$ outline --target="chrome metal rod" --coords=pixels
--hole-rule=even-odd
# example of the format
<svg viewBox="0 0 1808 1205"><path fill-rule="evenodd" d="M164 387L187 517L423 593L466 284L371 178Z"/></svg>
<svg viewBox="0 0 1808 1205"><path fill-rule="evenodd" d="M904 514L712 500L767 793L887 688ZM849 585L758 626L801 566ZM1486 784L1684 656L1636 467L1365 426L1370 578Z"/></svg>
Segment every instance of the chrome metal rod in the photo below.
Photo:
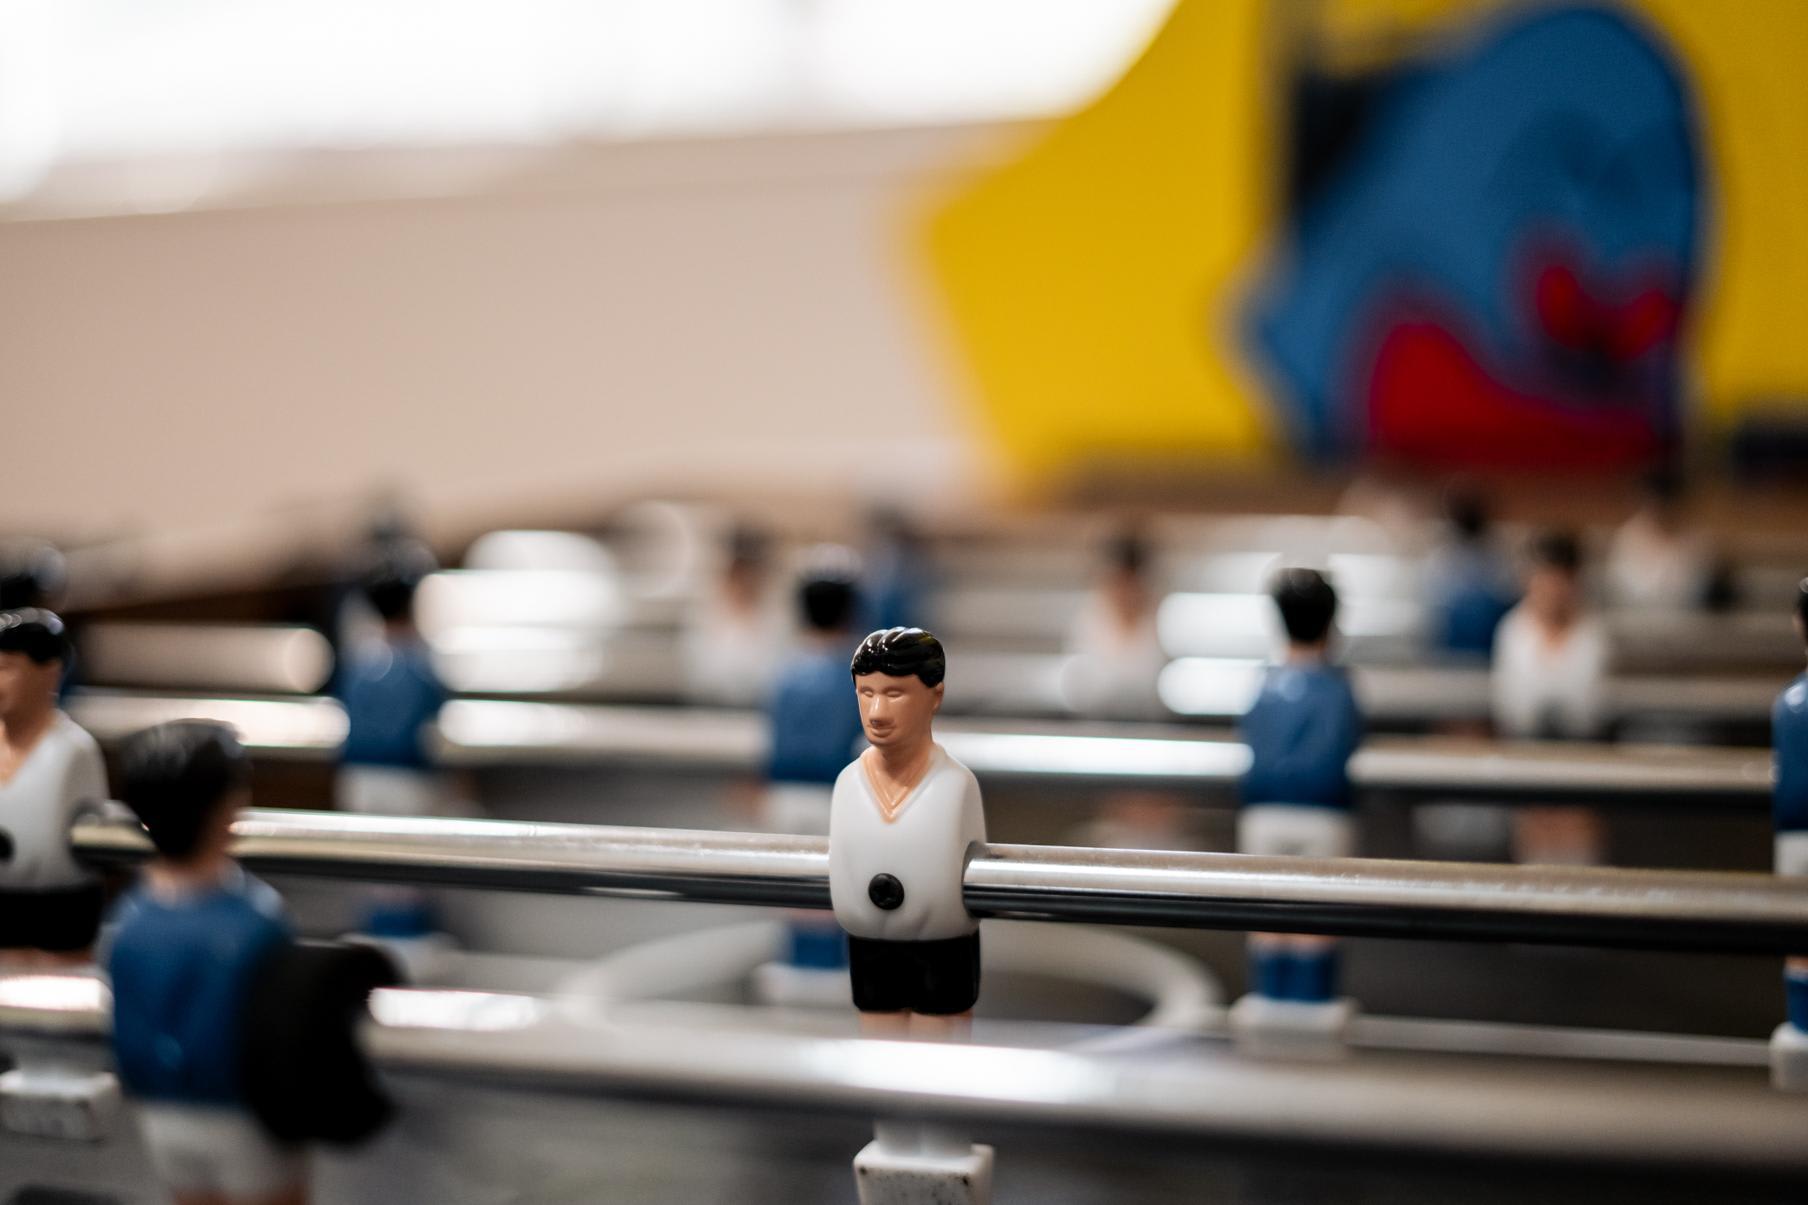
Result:
<svg viewBox="0 0 1808 1205"><path fill-rule="evenodd" d="M1344 859L1330 860L995 844L966 869L965 900L975 915L1094 923L1774 953L1808 950L1808 884L1769 875ZM827 845L823 839L720 832L256 810L238 821L235 853L250 866L267 872L481 888L796 907L827 907ZM101 864L135 861L149 852L142 831L127 821L77 825L71 836L79 856Z"/></svg>
<svg viewBox="0 0 1808 1205"><path fill-rule="evenodd" d="M1595 1160L1696 1168L1808 1170L1808 1099L1773 1091L1763 1071L1567 1063L1511 1058L1378 1056L1336 1065L1255 1061L1215 1043L1177 1040L1164 1057L1132 1060L1046 1049L808 1037L636 1026L602 1029L553 1018L518 1029L403 1024L380 997L371 1004L380 1021L365 1027L364 1046L386 1071L513 1083L542 1090L961 1120L979 1126L1016 1124L1319 1147L1383 1148L1480 1155Z"/></svg>
<svg viewBox="0 0 1808 1205"><path fill-rule="evenodd" d="M1771 1171L1808 1171L1808 1098L1772 1091L1762 1069L1593 1063L1521 1057L1376 1054L1339 1066L1244 1059L1222 1044L1178 1034L1161 1058L1126 1059L1037 1047L894 1042L590 1021L552 1001L504 993L399 989L374 992L359 1040L374 1063L389 1075L500 1083L589 1096L651 1096L684 1102L958 1119L984 1126L1011 1124L1325 1147L1379 1147L1463 1154L1592 1160ZM74 975L0 979L0 1032L92 1041L104 1032L109 1004L103 984Z"/></svg>
<svg viewBox="0 0 1808 1205"><path fill-rule="evenodd" d="M1367 742L1350 767L1358 792L1396 797L1463 798L1493 802L1572 802L1640 807L1684 805L1759 811L1770 806L1770 750L1556 742L1505 742L1429 737L1378 737ZM759 773L766 756L765 720L755 712L463 699L449 703L440 716L441 756L453 765L542 764L607 765L749 775ZM1061 782L1093 787L1107 783L1221 788L1197 795L1199 802L1223 802L1248 765L1248 747L1215 730L1172 724L1127 724L1044 720L982 721L952 718L937 724L940 742L985 781ZM235 724L248 745L262 756L327 760L335 756L346 731L343 713L331 700L207 698L87 690L70 702L74 716L103 740L114 740L151 723L182 717L211 717Z"/></svg>

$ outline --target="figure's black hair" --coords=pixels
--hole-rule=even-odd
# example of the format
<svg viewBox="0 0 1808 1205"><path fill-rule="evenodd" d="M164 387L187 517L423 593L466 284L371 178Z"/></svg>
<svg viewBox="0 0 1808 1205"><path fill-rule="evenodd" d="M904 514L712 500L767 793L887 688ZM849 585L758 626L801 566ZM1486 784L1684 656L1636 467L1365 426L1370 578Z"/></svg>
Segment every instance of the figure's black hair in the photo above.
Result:
<svg viewBox="0 0 1808 1205"><path fill-rule="evenodd" d="M1309 568L1287 568L1277 573L1271 585L1270 594L1278 610L1289 641L1295 644L1315 644L1325 639L1335 617L1338 602L1336 592L1324 575Z"/></svg>
<svg viewBox="0 0 1808 1205"><path fill-rule="evenodd" d="M1808 578L1804 578L1799 584L1796 599L1795 614L1803 625L1805 635L1808 635Z"/></svg>
<svg viewBox="0 0 1808 1205"><path fill-rule="evenodd" d="M1491 524L1491 514L1487 499L1480 491L1472 488L1454 488L1446 495L1444 508L1446 518L1461 540L1467 543L1476 543L1486 535Z"/></svg>
<svg viewBox="0 0 1808 1205"><path fill-rule="evenodd" d="M798 599L805 625L813 631L827 633L841 631L849 625L857 605L857 591L854 581L845 574L827 571L818 571L803 578L798 587Z"/></svg>
<svg viewBox="0 0 1808 1205"><path fill-rule="evenodd" d="M360 589L378 615L385 620L398 620L410 617L415 594L422 580L438 568L437 560L424 542L406 537L382 541L374 547L359 582Z"/></svg>
<svg viewBox="0 0 1808 1205"><path fill-rule="evenodd" d="M65 575L64 558L56 549L47 544L32 542L0 548L0 611L42 607L62 586Z"/></svg>
<svg viewBox="0 0 1808 1205"><path fill-rule="evenodd" d="M166 722L133 734L122 749L121 797L144 825L156 850L165 857L179 861L193 855L217 810L250 780L250 760L230 725L193 719Z"/></svg>
<svg viewBox="0 0 1808 1205"><path fill-rule="evenodd" d="M44 665L54 662L67 663L70 657L71 646L63 621L52 611L30 607L0 612L0 652L22 653L35 664Z"/></svg>
<svg viewBox="0 0 1808 1205"><path fill-rule="evenodd" d="M1579 541L1573 532L1562 529L1552 529L1541 532L1533 538L1530 548L1530 559L1534 566L1555 569L1573 576L1580 571L1582 561Z"/></svg>
<svg viewBox="0 0 1808 1205"><path fill-rule="evenodd" d="M1137 530L1127 529L1115 535L1107 547L1107 561L1113 569L1132 576L1141 574L1147 563L1149 556L1148 545Z"/></svg>
<svg viewBox="0 0 1808 1205"><path fill-rule="evenodd" d="M895 627L873 632L864 639L856 650L851 663L852 677L876 673L897 677L915 676L931 689L944 681L946 667L945 653L939 640L932 634L920 628Z"/></svg>

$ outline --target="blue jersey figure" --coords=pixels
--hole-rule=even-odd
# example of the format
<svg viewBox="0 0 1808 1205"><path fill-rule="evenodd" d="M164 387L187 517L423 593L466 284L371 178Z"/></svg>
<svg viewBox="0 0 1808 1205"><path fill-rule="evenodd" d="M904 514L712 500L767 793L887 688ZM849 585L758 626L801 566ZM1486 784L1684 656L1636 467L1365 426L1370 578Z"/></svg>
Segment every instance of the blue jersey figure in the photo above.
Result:
<svg viewBox="0 0 1808 1205"><path fill-rule="evenodd" d="M334 689L346 712L348 726L338 781L339 804L347 810L366 814L419 816L442 813L449 786L434 765L426 740L448 694L414 625L413 601L418 584L437 567L431 552L417 541L392 537L379 546L359 585L382 624L381 638L348 650ZM437 921L424 896L414 889L390 888L372 894L364 921L365 933L388 941L390 950L418 976L445 941L436 935Z"/></svg>
<svg viewBox="0 0 1808 1205"><path fill-rule="evenodd" d="M1269 671L1257 699L1243 717L1240 734L1250 749L1250 766L1242 781L1242 805L1238 818L1238 851L1271 856L1340 857L1353 853L1348 764L1362 737L1363 719L1345 674L1326 660L1337 600L1336 592L1321 574L1307 569L1289 569L1278 574L1271 591L1287 634L1287 660ZM1255 995L1267 999L1329 1005L1337 995L1337 951L1333 939L1307 935L1251 934L1251 978Z"/></svg>
<svg viewBox="0 0 1808 1205"><path fill-rule="evenodd" d="M799 585L798 600L805 632L803 649L782 669L767 708L770 737L766 822L775 830L793 833L826 834L832 786L854 755L862 730L857 700L848 686L847 666L850 626L859 602L849 557L836 558L836 566L811 572ZM799 913L790 924L787 964L793 968L842 971L846 967L846 943L838 924L822 913ZM838 973L835 980L844 996L844 985Z"/></svg>
<svg viewBox="0 0 1808 1205"><path fill-rule="evenodd" d="M414 624L413 600L420 582L437 567L430 551L415 541L393 541L381 548L360 583L362 592L382 623L382 639L348 651L334 687L347 712L348 732L342 755L343 765L419 775L431 769L432 761L423 738L448 696ZM350 802L354 810L368 810Z"/></svg>
<svg viewBox="0 0 1808 1205"><path fill-rule="evenodd" d="M1439 651L1459 657L1491 658L1496 629L1519 598L1511 559L1492 540L1487 505L1479 494L1458 490L1447 499L1448 540L1427 559L1424 578L1429 642Z"/></svg>
<svg viewBox="0 0 1808 1205"><path fill-rule="evenodd" d="M860 592L862 606L861 627L874 630L902 626L921 626L925 621L926 596L930 586L930 575L922 553L922 541L905 515L896 509L883 507L875 510L870 519L873 537Z"/></svg>
<svg viewBox="0 0 1808 1205"><path fill-rule="evenodd" d="M248 797L249 760L228 727L203 721L176 721L138 733L125 747L122 797L144 824L157 851L139 884L117 907L118 926L106 960L114 997L113 1047L125 1091L136 1098L143 1137L161 1178L177 1200L301 1202L307 1190L303 1149L273 1139L249 1112L241 1063L250 994L260 969L291 937L274 891L246 875L228 855L231 822Z"/></svg>
<svg viewBox="0 0 1808 1205"><path fill-rule="evenodd" d="M1795 679L1779 696L1772 712L1772 735L1775 763L1773 814L1775 830L1775 872L1783 875L1808 876L1808 672ZM1808 1058L1808 956L1789 958L1785 969L1788 1027L1796 1032L1785 1037ZM1798 588L1794 621L1798 635L1808 644L1808 578ZM1789 1086L1808 1087L1808 1082Z"/></svg>

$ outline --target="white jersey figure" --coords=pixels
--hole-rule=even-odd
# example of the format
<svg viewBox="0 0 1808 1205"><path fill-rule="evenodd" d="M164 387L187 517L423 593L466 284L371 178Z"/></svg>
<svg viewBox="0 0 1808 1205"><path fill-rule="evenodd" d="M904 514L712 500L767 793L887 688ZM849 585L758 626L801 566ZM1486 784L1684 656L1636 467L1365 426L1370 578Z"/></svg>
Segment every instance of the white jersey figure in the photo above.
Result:
<svg viewBox="0 0 1808 1205"><path fill-rule="evenodd" d="M720 577L695 604L685 622L679 650L687 687L694 697L718 706L751 707L760 705L771 690L791 630L782 597L772 589L767 538L752 529L740 528L731 533L727 561Z"/></svg>
<svg viewBox="0 0 1808 1205"><path fill-rule="evenodd" d="M921 781L888 806L872 764L878 757L869 751L844 768L834 787L831 822L831 891L837 920L852 937L892 942L929 942L963 938L978 932L978 922L967 912L962 897L962 879L969 854L987 840L978 784L971 771L937 745L933 745ZM874 880L895 882L897 887L875 892Z"/></svg>
<svg viewBox="0 0 1808 1205"><path fill-rule="evenodd" d="M1155 718L1165 714L1157 692L1158 679L1168 660L1161 646L1156 626L1156 601L1146 575L1147 549L1140 537L1131 531L1115 537L1108 550L1106 572L1075 618L1066 638L1070 665L1062 683L1072 708L1092 717L1130 720Z"/></svg>
<svg viewBox="0 0 1808 1205"><path fill-rule="evenodd" d="M946 663L941 644L932 634L917 628L892 628L871 633L857 648L850 667L868 749L840 773L833 790L830 826L830 886L834 915L849 935L849 968L853 999L867 1034L897 1038L964 1039L980 984L980 927L963 905L962 882L967 861L984 849L986 834L979 790L974 775L933 741L932 719L942 703ZM884 1121L854 1162L862 1200L942 1200L972 1205L988 1200L993 1152L942 1126Z"/></svg>
<svg viewBox="0 0 1808 1205"><path fill-rule="evenodd" d="M1582 611L1579 546L1572 535L1552 531L1535 540L1524 600L1503 619L1495 640L1492 686L1494 720L1498 734L1515 739L1590 739L1598 736L1606 721L1606 688L1612 650L1602 624ZM1598 815L1586 808L1521 808L1513 818L1513 842L1516 861L1531 863L1587 865L1601 862L1605 836Z"/></svg>
<svg viewBox="0 0 1808 1205"><path fill-rule="evenodd" d="M102 900L99 880L75 860L69 841L69 829L82 816L102 814L108 795L104 762L95 740L56 706L56 695L70 649L61 619L49 611L31 608L0 613L0 948L76 955L91 946L99 925Z"/></svg>
<svg viewBox="0 0 1808 1205"><path fill-rule="evenodd" d="M12 777L0 786L0 824L11 843L11 858L0 864L0 890L49 890L81 887L94 882L94 874L75 860L69 841L69 829L81 818L101 815L108 793L104 761L96 740L61 710L53 710L48 727L19 763Z"/></svg>
<svg viewBox="0 0 1808 1205"><path fill-rule="evenodd" d="M1604 626L1594 617L1578 616L1560 633L1546 628L1524 603L1508 613L1497 632L1492 678L1492 709L1498 733L1515 739L1587 739L1597 736L1604 726L1606 677L1610 661L1610 645Z"/></svg>
<svg viewBox="0 0 1808 1205"><path fill-rule="evenodd" d="M1604 572L1610 598L1617 606L1648 610L1687 611L1702 603L1713 568L1712 552L1702 536L1687 525L1681 482L1671 474L1658 474L1647 482L1642 506L1616 531L1609 548Z"/></svg>

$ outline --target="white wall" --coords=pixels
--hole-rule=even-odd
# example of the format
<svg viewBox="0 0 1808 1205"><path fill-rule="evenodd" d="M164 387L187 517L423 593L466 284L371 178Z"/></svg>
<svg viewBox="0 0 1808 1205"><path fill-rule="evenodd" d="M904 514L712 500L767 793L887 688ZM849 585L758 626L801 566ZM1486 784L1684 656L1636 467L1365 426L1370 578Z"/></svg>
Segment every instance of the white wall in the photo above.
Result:
<svg viewBox="0 0 1808 1205"><path fill-rule="evenodd" d="M834 490L862 484L873 470L860 457L878 426L911 430L875 486L913 479L947 495L981 484L956 370L927 307L908 241L927 184L946 164L994 155L1024 130L970 128L571 148L430 198L347 199L323 169L224 208L158 215L0 221L0 387L9 457L0 530L46 532L66 539L174 528L396 487L438 526L562 509L663 488Z"/></svg>

